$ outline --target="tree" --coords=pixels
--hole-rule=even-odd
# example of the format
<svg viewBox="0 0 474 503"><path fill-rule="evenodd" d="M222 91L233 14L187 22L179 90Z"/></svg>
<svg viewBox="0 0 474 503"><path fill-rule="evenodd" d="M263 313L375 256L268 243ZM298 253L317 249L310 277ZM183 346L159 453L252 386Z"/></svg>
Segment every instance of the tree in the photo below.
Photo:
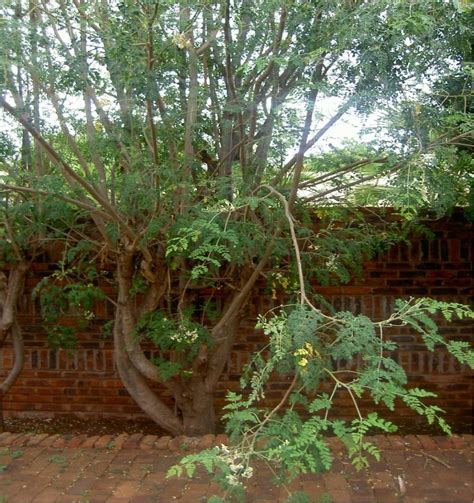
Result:
<svg viewBox="0 0 474 503"><path fill-rule="evenodd" d="M35 157L39 152L33 152L28 140L23 137L21 152L17 155L8 138L4 137L0 141L1 158L0 163L0 171L4 182L15 184L16 192L0 192L0 267L5 270L0 272L0 347L4 347L10 335L12 348L13 364L0 385L0 427L3 427L2 404L4 395L9 391L22 370L24 361L24 345L21 327L17 318L17 310L24 288L27 275L33 262L46 250L49 240L64 240L67 234L67 242L78 237L70 228L81 229L76 220L78 213L76 208L54 197L40 193L29 185L32 165L40 160Z"/></svg>
<svg viewBox="0 0 474 503"><path fill-rule="evenodd" d="M411 141L350 146L317 155L315 149L327 133L348 113L365 117L388 106L398 109L411 97L416 109L421 83L429 84L463 66L463 56L468 50L467 13L444 1L387 2L383 1L242 1L159 2L151 1L18 0L4 2L1 11L2 107L6 116L15 119L42 169L23 171L24 184L3 183L2 190L12 193L36 192L30 200L38 206L54 195L87 215L88 221L67 248L73 265L69 274L80 282L84 264L99 256L117 267L111 280L117 288L113 334L117 369L128 391L142 409L163 428L174 434L197 434L214 430L214 392L237 335L240 318L260 280L270 269L299 280L296 295L306 284L303 297L312 301L309 283L316 280L347 280L351 266L407 231L387 225L382 233L359 220L354 226L356 189L364 188L372 204L399 204L410 218L433 198L433 186L428 179L423 193L409 202L403 200L414 174L452 172L436 157L439 147L451 148L450 162L456 164L458 152L451 136L429 137L423 143L411 142L418 121L400 122L390 131ZM153 392L150 383L161 383L172 393L178 415ZM320 232L308 224L315 207L326 208ZM151 362L141 347L145 339L155 344L160 356ZM352 225L346 227L334 222L350 212ZM372 189L382 180L391 193ZM325 114L331 97L338 107ZM424 125L435 135L434 119ZM457 138L466 139L470 133L466 129ZM462 177L466 170L461 166L455 176ZM465 187L456 185L461 198ZM335 203L348 209L333 209Z"/></svg>

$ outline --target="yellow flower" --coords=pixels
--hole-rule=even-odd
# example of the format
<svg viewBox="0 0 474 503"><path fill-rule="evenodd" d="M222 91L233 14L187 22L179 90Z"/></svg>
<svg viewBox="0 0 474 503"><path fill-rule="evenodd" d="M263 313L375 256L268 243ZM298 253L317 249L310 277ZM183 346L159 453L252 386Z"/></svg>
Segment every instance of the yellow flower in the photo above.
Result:
<svg viewBox="0 0 474 503"><path fill-rule="evenodd" d="M302 367L306 367L308 363L308 360L305 358L301 358L298 363L298 365Z"/></svg>
<svg viewBox="0 0 474 503"><path fill-rule="evenodd" d="M306 351L307 349L308 354L311 354L312 355L314 350L313 346L308 342L306 342L305 345Z"/></svg>
<svg viewBox="0 0 474 503"><path fill-rule="evenodd" d="M308 355L309 354L307 350L303 348L300 348L294 352L294 356Z"/></svg>

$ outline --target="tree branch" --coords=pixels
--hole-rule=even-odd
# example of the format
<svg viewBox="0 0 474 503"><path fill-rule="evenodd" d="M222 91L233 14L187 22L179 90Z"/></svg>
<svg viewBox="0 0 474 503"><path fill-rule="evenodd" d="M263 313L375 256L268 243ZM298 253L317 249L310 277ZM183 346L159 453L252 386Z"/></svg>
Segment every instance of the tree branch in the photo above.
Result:
<svg viewBox="0 0 474 503"><path fill-rule="evenodd" d="M303 155L321 139L332 126L347 112L351 105L352 100L348 100L338 111L334 116L330 118L322 128L314 135L309 140L300 150L297 155L296 154L287 162L276 176L271 180L270 185L277 185L283 178L294 166L299 156Z"/></svg>
<svg viewBox="0 0 474 503"><path fill-rule="evenodd" d="M35 139L48 156L63 172L69 178L75 182L85 190L104 208L111 218L121 226L127 236L133 240L135 235L123 219L111 205L111 204L100 195L94 187L87 182L68 165L55 150L42 136L30 122L26 114L21 114L13 107L7 103L3 96L0 96L0 105L26 129Z"/></svg>

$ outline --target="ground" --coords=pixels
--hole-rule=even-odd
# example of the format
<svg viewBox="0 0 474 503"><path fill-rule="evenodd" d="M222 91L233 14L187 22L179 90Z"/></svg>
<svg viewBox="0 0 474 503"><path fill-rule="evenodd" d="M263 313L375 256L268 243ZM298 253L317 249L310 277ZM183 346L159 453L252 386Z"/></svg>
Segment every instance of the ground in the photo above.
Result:
<svg viewBox="0 0 474 503"><path fill-rule="evenodd" d="M127 420L122 418L106 417L96 417L80 418L76 416L68 415L59 415L45 418L41 417L30 417L26 418L12 417L6 417L4 420L4 426L3 430L14 433L32 433L67 434L73 432L76 434L99 435L104 435L108 434L115 435L125 432L130 434L137 433L159 435L167 434L152 421L144 419L142 420L133 419Z"/></svg>
<svg viewBox="0 0 474 503"><path fill-rule="evenodd" d="M76 434L99 435L117 435L123 432L131 434L136 433L155 435L166 435L166 432L149 419L145 418L136 418L126 419L118 417L90 416L83 418L69 414L46 417L5 417L3 431L15 433L31 433L68 434L72 432ZM398 433L403 435L418 434L439 435L443 433L436 424L430 425L425 421L420 421L416 417L407 417L406 422L397 418ZM450 421L450 425L454 433L463 434L472 432L472 423L467 421ZM225 430L223 423L219 421L216 426L219 434Z"/></svg>
<svg viewBox="0 0 474 503"><path fill-rule="evenodd" d="M203 472L191 480L184 478L165 479L168 468L177 461L184 450L227 441L224 436L207 436L199 439L160 437L154 435L132 434L93 436L79 435L14 434L4 432L0 437L0 503L64 503L68 502L93 503L105 502L110 503L168 503L174 501L189 503L205 502L209 496L220 491ZM330 472L322 475L303 475L285 488L277 487L268 468L259 466L254 477L247 484L247 503L284 502L291 491L303 490L311 496L311 502L354 503L473 503L472 472L472 436L435 437L408 435L373 438L383 450L382 459L364 471L356 472L345 458L337 441L331 438L331 444L336 460Z"/></svg>

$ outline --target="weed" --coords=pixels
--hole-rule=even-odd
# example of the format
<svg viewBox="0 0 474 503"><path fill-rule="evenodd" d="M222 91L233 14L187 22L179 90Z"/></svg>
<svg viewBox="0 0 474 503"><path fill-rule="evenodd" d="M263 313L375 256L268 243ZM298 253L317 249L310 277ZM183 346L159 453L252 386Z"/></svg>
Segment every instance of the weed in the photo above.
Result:
<svg viewBox="0 0 474 503"><path fill-rule="evenodd" d="M67 462L66 458L60 455L55 454L55 455L50 456L48 459L51 463L60 464L66 464Z"/></svg>

